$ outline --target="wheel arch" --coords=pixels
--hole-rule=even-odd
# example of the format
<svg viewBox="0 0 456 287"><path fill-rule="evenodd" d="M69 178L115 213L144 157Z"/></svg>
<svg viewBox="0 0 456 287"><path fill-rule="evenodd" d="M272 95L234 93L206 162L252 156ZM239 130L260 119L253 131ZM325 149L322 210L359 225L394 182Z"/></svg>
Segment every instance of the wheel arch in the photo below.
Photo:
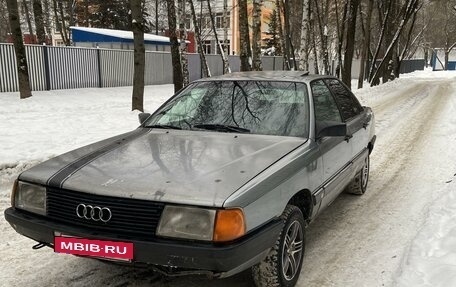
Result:
<svg viewBox="0 0 456 287"><path fill-rule="evenodd" d="M303 189L294 194L289 200L287 205L293 205L298 207L301 211L303 215L306 222L309 223L311 219L313 204L312 196L310 190L306 189Z"/></svg>

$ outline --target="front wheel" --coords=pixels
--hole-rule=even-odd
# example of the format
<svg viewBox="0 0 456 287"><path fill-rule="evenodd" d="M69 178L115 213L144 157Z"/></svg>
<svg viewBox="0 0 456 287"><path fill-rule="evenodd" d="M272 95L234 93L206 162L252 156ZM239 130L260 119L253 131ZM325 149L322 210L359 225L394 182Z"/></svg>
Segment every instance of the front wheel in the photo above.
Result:
<svg viewBox="0 0 456 287"><path fill-rule="evenodd" d="M365 157L363 168L359 171L355 177L346 188L346 192L349 193L359 195L363 195L366 191L368 183L369 178L370 162L369 155L367 155L366 159Z"/></svg>
<svg viewBox="0 0 456 287"><path fill-rule="evenodd" d="M275 245L264 260L258 264L252 267L253 279L257 287L275 287L281 286L288 287L295 286L300 274L305 250L305 224L302 212L298 207L292 205L288 205L283 213L281 217L285 223L284 227Z"/></svg>

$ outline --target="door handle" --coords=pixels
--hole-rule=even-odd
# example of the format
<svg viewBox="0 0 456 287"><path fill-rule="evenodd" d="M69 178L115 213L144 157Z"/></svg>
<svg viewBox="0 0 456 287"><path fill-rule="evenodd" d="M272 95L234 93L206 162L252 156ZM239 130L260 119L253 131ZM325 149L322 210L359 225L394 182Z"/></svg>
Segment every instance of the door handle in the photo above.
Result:
<svg viewBox="0 0 456 287"><path fill-rule="evenodd" d="M349 140L354 136L352 135L346 135L345 137L345 141L349 142Z"/></svg>

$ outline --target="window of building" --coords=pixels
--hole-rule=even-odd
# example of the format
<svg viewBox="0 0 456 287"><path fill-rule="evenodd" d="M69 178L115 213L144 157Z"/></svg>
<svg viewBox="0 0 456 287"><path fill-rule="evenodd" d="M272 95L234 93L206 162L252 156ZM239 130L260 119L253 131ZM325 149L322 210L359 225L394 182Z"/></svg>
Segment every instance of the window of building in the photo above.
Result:
<svg viewBox="0 0 456 287"><path fill-rule="evenodd" d="M207 54L211 54L211 41L209 40L207 40L203 42L203 49L206 55Z"/></svg>
<svg viewBox="0 0 456 287"><path fill-rule="evenodd" d="M226 45L222 39L221 41L219 41L221 45L222 49L226 50L225 49L225 44L226 46L227 55L230 55L231 54L230 41L231 40L227 40L226 43ZM219 47L217 45L217 54L221 54L220 51Z"/></svg>
<svg viewBox="0 0 456 287"><path fill-rule="evenodd" d="M218 29L224 28L224 20L223 13L217 13L215 17L215 20L216 28L220 28ZM228 11L227 16L226 23L228 30L230 27L230 14Z"/></svg>

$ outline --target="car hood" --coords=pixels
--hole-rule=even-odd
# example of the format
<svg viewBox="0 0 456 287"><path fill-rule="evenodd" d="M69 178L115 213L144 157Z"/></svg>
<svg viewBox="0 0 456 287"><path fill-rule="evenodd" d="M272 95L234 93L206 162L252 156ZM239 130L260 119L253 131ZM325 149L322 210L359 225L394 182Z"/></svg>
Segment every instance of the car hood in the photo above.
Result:
<svg viewBox="0 0 456 287"><path fill-rule="evenodd" d="M66 189L102 195L206 206L223 206L224 201L234 192L258 174L291 151L306 142L307 139L288 137L209 132L147 129L141 128L136 131L85 147L45 162L23 173L19 179Z"/></svg>

